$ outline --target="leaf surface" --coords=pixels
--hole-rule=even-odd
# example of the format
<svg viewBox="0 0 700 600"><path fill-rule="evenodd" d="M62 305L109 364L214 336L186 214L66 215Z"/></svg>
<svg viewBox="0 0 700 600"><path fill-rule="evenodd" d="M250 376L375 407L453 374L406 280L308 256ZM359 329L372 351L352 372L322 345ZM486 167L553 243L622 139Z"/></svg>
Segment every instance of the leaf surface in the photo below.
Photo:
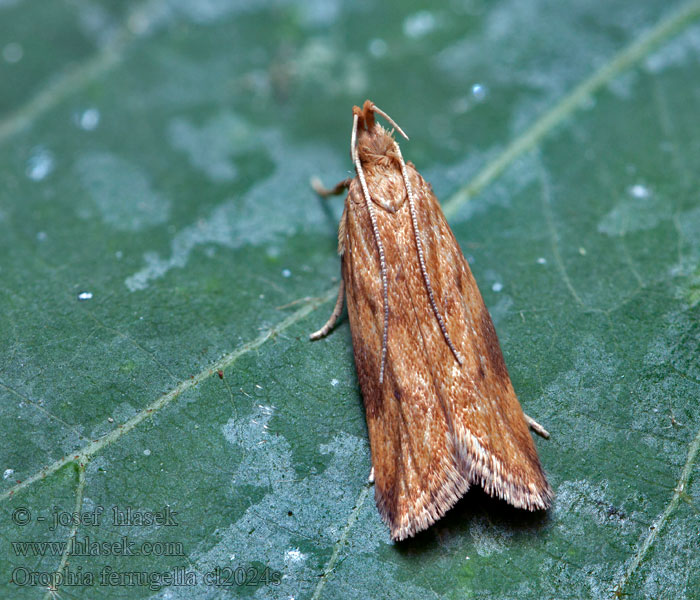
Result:
<svg viewBox="0 0 700 600"><path fill-rule="evenodd" d="M699 520L700 174L700 2L562 3L545 0L452 3L441 8L414 3L167 1L109 3L85 0L46 3L0 1L0 369L2 536L0 597L38 598L59 574L59 598L608 598L698 598L700 583ZM346 319L322 342L307 341L330 313L339 274L335 232L342 202L318 201L307 185L312 174L330 184L347 176L351 107L370 97L411 135L402 152L432 183L491 310L512 379L524 409L552 432L536 444L557 497L548 515L526 515L473 490L446 517L412 541L393 545L374 507L366 429ZM62 545L73 537L85 551L72 556Z"/></svg>

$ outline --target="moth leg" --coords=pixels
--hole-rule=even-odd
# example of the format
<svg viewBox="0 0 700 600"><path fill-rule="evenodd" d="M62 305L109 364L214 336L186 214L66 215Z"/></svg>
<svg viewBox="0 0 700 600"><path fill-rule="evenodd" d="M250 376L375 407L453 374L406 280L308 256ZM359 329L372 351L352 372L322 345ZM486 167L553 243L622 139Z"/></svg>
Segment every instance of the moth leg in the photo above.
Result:
<svg viewBox="0 0 700 600"><path fill-rule="evenodd" d="M331 195L338 195L348 188L349 188L352 178L348 178L341 181L333 188L329 189L324 187L320 179L314 176L310 180L310 184L313 190L319 195L323 197L327 197Z"/></svg>
<svg viewBox="0 0 700 600"><path fill-rule="evenodd" d="M527 423L530 429L532 429L535 433L548 440L550 436L549 432L536 421L526 414L524 414Z"/></svg>
<svg viewBox="0 0 700 600"><path fill-rule="evenodd" d="M324 326L319 330L310 335L310 340L317 340L327 335L334 326L343 310L344 292L344 280L341 278L336 304L330 317Z"/></svg>

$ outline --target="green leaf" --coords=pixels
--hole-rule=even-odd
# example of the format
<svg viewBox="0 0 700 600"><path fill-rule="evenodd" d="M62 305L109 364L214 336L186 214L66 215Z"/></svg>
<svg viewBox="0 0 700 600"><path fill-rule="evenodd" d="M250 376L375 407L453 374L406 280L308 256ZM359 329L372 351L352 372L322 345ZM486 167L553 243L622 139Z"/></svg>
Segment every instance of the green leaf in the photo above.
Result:
<svg viewBox="0 0 700 600"><path fill-rule="evenodd" d="M2 504L1 597L38 598L57 580L61 598L607 598L697 598L700 587L699 517L700 383L700 128L700 2L563 3L546 0L464 1L437 7L418 3L262 2L155 0L141 2L3 0L0 4L0 374ZM330 313L340 271L334 245L342 201L319 202L307 185L312 174L330 184L347 176L351 107L370 96L412 136L401 148L436 189L494 318L510 373L524 408L553 433L536 445L557 497L547 515L524 514L474 489L438 523L409 542L393 544L374 507L366 426L355 373L347 318L323 341L307 341ZM84 554L71 556L61 544L76 539Z"/></svg>

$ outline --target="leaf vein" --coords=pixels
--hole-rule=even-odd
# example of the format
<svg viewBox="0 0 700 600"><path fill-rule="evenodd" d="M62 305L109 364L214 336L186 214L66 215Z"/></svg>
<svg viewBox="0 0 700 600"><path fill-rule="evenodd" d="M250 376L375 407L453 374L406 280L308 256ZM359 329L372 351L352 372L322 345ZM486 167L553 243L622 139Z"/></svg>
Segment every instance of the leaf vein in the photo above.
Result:
<svg viewBox="0 0 700 600"><path fill-rule="evenodd" d="M118 64L122 59L130 42L139 37L152 32L154 23L161 12L158 8L164 4L163 0L148 0L129 13L123 24L108 43L100 49L98 53L73 67L65 70L62 75L51 80L49 84L36 94L24 105L0 121L0 144L6 141L16 134L31 126L36 119L55 106L62 100L83 87ZM133 27L136 22L139 28Z"/></svg>
<svg viewBox="0 0 700 600"><path fill-rule="evenodd" d="M623 575L614 588L616 594L621 594L639 567L662 530L677 507L681 499L686 493L686 488L700 449L700 428L690 446L686 461L671 499L665 509L651 524L647 535L637 552L633 555Z"/></svg>
<svg viewBox="0 0 700 600"><path fill-rule="evenodd" d="M93 456L120 439L148 418L171 404L180 395L234 363L240 357L259 348L268 340L304 318L319 306L331 300L337 293L337 289L329 289L323 295L312 300L274 326L266 330L253 340L240 346L197 374L181 382L171 390L158 398L120 426L98 439L89 443L79 450L69 456L65 456L23 480L23 481L0 494L0 501L9 498L19 491L55 472L67 464L74 462L87 464Z"/></svg>
<svg viewBox="0 0 700 600"><path fill-rule="evenodd" d="M481 191L500 175L514 160L535 146L565 119L581 107L585 100L596 93L618 75L633 66L668 39L682 30L700 17L700 1L694 0L685 4L658 23L651 29L637 38L615 55L605 64L577 86L537 120L533 125L518 136L497 156L491 161L469 182L456 191L443 205L444 214L449 218L453 216L461 206Z"/></svg>

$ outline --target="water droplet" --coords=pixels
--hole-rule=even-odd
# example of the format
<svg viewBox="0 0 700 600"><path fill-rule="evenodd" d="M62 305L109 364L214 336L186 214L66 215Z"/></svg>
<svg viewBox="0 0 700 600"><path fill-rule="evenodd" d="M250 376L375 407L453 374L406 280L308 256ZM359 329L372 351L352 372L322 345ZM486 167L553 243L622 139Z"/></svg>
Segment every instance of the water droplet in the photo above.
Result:
<svg viewBox="0 0 700 600"><path fill-rule="evenodd" d="M488 88L484 85L480 83L476 83L472 86L471 91L472 97L478 102L485 100L488 94Z"/></svg>
<svg viewBox="0 0 700 600"><path fill-rule="evenodd" d="M650 190L645 186L640 184L636 184L629 187L627 191L632 197L640 199L644 198L648 198L651 194Z"/></svg>
<svg viewBox="0 0 700 600"><path fill-rule="evenodd" d="M3 474L3 479L7 479L12 476L15 472L14 469L10 468L9 468L5 470Z"/></svg>
<svg viewBox="0 0 700 600"><path fill-rule="evenodd" d="M382 57L386 54L387 50L387 44L384 40L379 38L376 38L371 40L368 47L370 54L376 58Z"/></svg>
<svg viewBox="0 0 700 600"><path fill-rule="evenodd" d="M36 147L32 152L32 154L27 162L26 170L25 171L27 176L34 181L39 181L44 179L50 174L54 167L54 158L52 153L44 147Z"/></svg>
<svg viewBox="0 0 700 600"><path fill-rule="evenodd" d="M5 61L11 64L17 63L22 59L23 55L23 49L20 43L12 42L5 45L2 51L2 56Z"/></svg>
<svg viewBox="0 0 700 600"><path fill-rule="evenodd" d="M120 250L115 252L115 257L119 260L121 260L123 256L123 252Z"/></svg>
<svg viewBox="0 0 700 600"><path fill-rule="evenodd" d="M502 291L503 287L503 284L499 282L497 282L492 285L492 289L494 292L498 292Z"/></svg>
<svg viewBox="0 0 700 600"><path fill-rule="evenodd" d="M537 263L540 264L546 264L547 262L546 258L542 257L540 257L537 259Z"/></svg>
<svg viewBox="0 0 700 600"><path fill-rule="evenodd" d="M100 113L98 109L94 108L89 108L84 111L76 117L76 122L80 128L87 131L91 131L95 129L99 125L100 117Z"/></svg>
<svg viewBox="0 0 700 600"><path fill-rule="evenodd" d="M292 274L290 270L288 269L283 269L282 272L282 276L286 278L287 278L291 277Z"/></svg>
<svg viewBox="0 0 700 600"><path fill-rule="evenodd" d="M37 241L43 242L44 241L48 238L47 234L45 231L41 231L37 233L36 237Z"/></svg>
<svg viewBox="0 0 700 600"><path fill-rule="evenodd" d="M93 298L93 293L91 292L82 292L78 294L78 300L83 301L89 300Z"/></svg>
<svg viewBox="0 0 700 600"><path fill-rule="evenodd" d="M149 449L145 449L144 448L143 453L146 456L150 456L151 454L151 450Z"/></svg>
<svg viewBox="0 0 700 600"><path fill-rule="evenodd" d="M335 378L334 377L331 381L331 385L334 387L335 387L339 384L339 380Z"/></svg>
<svg viewBox="0 0 700 600"><path fill-rule="evenodd" d="M434 15L427 11L421 11L409 16L404 20L403 29L405 35L412 38L419 38L429 33L434 29L436 24Z"/></svg>

